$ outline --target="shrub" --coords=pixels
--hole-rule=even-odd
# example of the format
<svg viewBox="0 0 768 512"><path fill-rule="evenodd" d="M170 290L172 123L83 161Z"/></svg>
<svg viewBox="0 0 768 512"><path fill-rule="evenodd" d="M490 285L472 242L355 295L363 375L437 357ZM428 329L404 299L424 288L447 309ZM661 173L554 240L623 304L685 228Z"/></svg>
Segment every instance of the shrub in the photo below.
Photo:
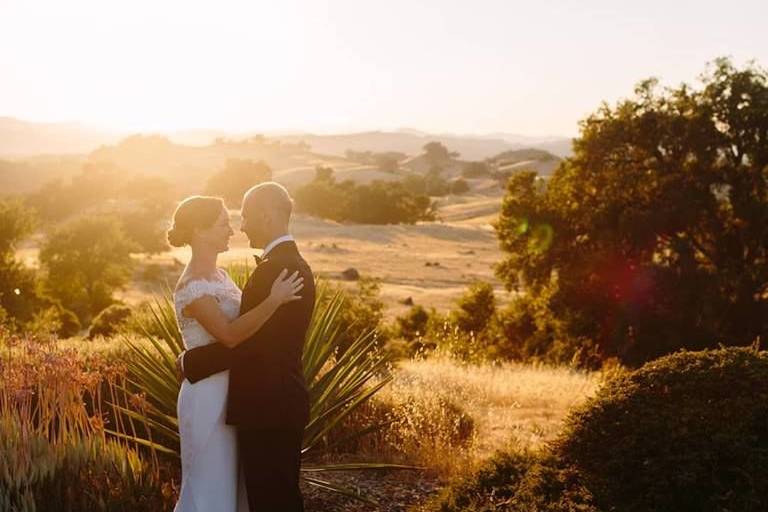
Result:
<svg viewBox="0 0 768 512"><path fill-rule="evenodd" d="M365 333L374 332L381 343L388 339L388 333L383 324L383 311L384 305L380 298L380 282L367 278L362 278L356 282L356 288L351 289L344 287L343 292L344 305L338 313L337 320L339 327L339 348L342 353L356 340ZM333 294L343 288L326 282L330 292L323 297L327 301L332 300Z"/></svg>
<svg viewBox="0 0 768 512"><path fill-rule="evenodd" d="M97 336L109 337L120 331L122 326L125 325L132 313L132 309L128 306L123 304L114 304L102 310L94 319L89 330L88 338L92 339Z"/></svg>
<svg viewBox="0 0 768 512"><path fill-rule="evenodd" d="M459 329L466 333L474 332L475 334L479 334L483 332L489 324L496 312L496 307L493 286L489 283L477 281L470 285L468 289L465 293L458 301L458 309L454 311L452 315L455 322Z"/></svg>
<svg viewBox="0 0 768 512"><path fill-rule="evenodd" d="M408 341L413 340L420 336L424 336L427 331L427 327L430 316L428 311L422 305L414 305L407 314L396 318L396 323L397 335Z"/></svg>
<svg viewBox="0 0 768 512"><path fill-rule="evenodd" d="M600 353L594 341L590 338L570 332L567 327L576 324L577 320L572 311L556 316L550 306L555 287L543 287L538 294L525 293L514 298L510 304L500 311L494 324L495 348L499 356L509 359L533 361L541 361L549 363L571 365L584 368L596 369L602 366L604 358Z"/></svg>
<svg viewBox="0 0 768 512"><path fill-rule="evenodd" d="M457 195L461 195L467 193L470 189L469 185L466 180L460 178L451 182L450 186L450 190L451 194Z"/></svg>
<svg viewBox="0 0 768 512"><path fill-rule="evenodd" d="M695 510L700 512L729 510L752 511L768 509L768 390L768 353L745 348L730 348L698 352L682 352L653 361L635 371L617 377L583 407L569 417L563 437L557 442L557 453L564 463L578 468L584 483L594 494L597 505L606 510L636 511L659 510Z"/></svg>
<svg viewBox="0 0 768 512"><path fill-rule="evenodd" d="M475 474L451 485L426 510L440 512L505 510L516 511L615 511L630 512L663 511L760 511L768 509L768 392L765 385L768 374L768 352L758 352L750 348L725 348L698 352L681 352L648 363L636 371L616 373L593 398L571 413L559 438L539 453L525 453L515 449L499 454Z"/></svg>
<svg viewBox="0 0 768 512"><path fill-rule="evenodd" d="M46 335L54 334L60 338L69 338L78 334L81 329L81 325L76 315L71 311L58 304L53 305L36 313L31 321L24 325L24 330L35 335Z"/></svg>
<svg viewBox="0 0 768 512"><path fill-rule="evenodd" d="M113 302L112 293L128 282L134 264L129 254L137 247L126 236L117 220L111 217L81 217L53 230L40 251L40 261L47 274L46 287L50 294L61 301L64 306L74 311L82 323L87 323L91 318Z"/></svg>
<svg viewBox="0 0 768 512"><path fill-rule="evenodd" d="M336 184L331 174L326 177L325 172L325 168L320 168L316 170L317 175L315 180L297 189L295 193L295 199L298 210L319 217L337 221L341 221L345 219L345 202L347 198L344 187Z"/></svg>
<svg viewBox="0 0 768 512"><path fill-rule="evenodd" d="M57 306L58 319L60 323L60 327L55 333L61 338L68 338L76 335L80 331L82 327L76 315L71 311L63 307Z"/></svg>
<svg viewBox="0 0 768 512"><path fill-rule="evenodd" d="M314 180L298 188L295 193L297 209L309 214L338 221L348 221L357 223L380 224L413 223L422 220L434 220L435 206L426 195L413 192L399 182L389 182L375 181L369 184L358 185L349 180L337 184L329 168L319 167Z"/></svg>
<svg viewBox="0 0 768 512"><path fill-rule="evenodd" d="M375 181L370 184L356 186L350 190L351 194L348 199L345 220L359 223L378 224L391 224L404 223L411 224L421 220L434 220L434 206L428 197L424 195L416 195L409 192L398 182L389 182Z"/></svg>
<svg viewBox="0 0 768 512"><path fill-rule="evenodd" d="M597 512L588 490L579 483L577 473L572 470L561 468L553 457L518 448L514 446L504 451L500 451L470 476L452 483L441 494L425 507L425 512L489 512L502 510L512 512Z"/></svg>
<svg viewBox="0 0 768 512"><path fill-rule="evenodd" d="M442 171L439 167L434 167L424 175L410 173L402 178L401 183L405 189L414 194L433 196L445 196L451 191L451 184L441 175Z"/></svg>

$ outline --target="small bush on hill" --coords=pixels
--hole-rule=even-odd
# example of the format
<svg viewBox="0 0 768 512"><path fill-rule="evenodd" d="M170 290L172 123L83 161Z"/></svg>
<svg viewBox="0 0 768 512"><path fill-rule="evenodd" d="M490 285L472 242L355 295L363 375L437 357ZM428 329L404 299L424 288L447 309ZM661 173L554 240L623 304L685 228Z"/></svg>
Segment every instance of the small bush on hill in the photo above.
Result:
<svg viewBox="0 0 768 512"><path fill-rule="evenodd" d="M330 300L333 294L341 289L344 296L344 305L338 316L339 325L340 349L344 351L356 340L365 333L375 331L377 337L381 342L385 342L389 336L389 332L383 322L383 313L384 305L380 298L380 282L367 278L363 278L356 282L356 288L348 288L337 285L326 283L332 293L327 294L326 298Z"/></svg>
<svg viewBox="0 0 768 512"><path fill-rule="evenodd" d="M458 308L452 313L452 317L459 329L466 333L474 332L479 334L486 329L496 313L496 306L493 288L491 284L486 282L476 281L470 285L466 292L458 301Z"/></svg>
<svg viewBox="0 0 768 512"><path fill-rule="evenodd" d="M298 210L313 215L338 221L371 224L383 224L414 223L421 220L433 220L435 216L434 205L427 196L411 192L399 182L387 182L377 181L364 185L358 185L348 180L338 184L328 168L317 168L315 180L298 188L295 192L295 198Z"/></svg>
<svg viewBox="0 0 768 512"><path fill-rule="evenodd" d="M88 338L92 339L97 336L109 337L120 331L121 327L125 325L132 314L132 310L129 306L122 304L113 304L100 312L94 319L89 330Z"/></svg>
<svg viewBox="0 0 768 512"><path fill-rule="evenodd" d="M470 188L469 184L463 179L459 178L451 182L450 186L450 190L451 194L457 195L461 195L469 192Z"/></svg>
<svg viewBox="0 0 768 512"><path fill-rule="evenodd" d="M23 330L34 335L49 335L54 334L60 338L69 338L79 333L81 329L81 325L76 315L71 311L56 303L49 307L41 310L36 313L31 321L24 325Z"/></svg>
<svg viewBox="0 0 768 512"><path fill-rule="evenodd" d="M426 334L428 322L430 316L428 311L421 305L415 305L404 315L396 318L396 334L406 340L411 341Z"/></svg>

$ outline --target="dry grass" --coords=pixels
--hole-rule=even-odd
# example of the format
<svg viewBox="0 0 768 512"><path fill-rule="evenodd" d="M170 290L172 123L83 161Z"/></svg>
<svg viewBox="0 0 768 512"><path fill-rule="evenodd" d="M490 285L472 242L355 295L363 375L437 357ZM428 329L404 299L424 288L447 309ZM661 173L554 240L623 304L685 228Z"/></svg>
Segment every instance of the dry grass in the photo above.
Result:
<svg viewBox="0 0 768 512"><path fill-rule="evenodd" d="M369 425L376 421L392 421L390 425L355 448L360 452L427 467L442 477L451 477L469 471L495 451L515 442L518 446L537 449L556 436L568 411L594 393L601 380L601 374L584 372L564 367L512 363L490 364L468 364L442 352L427 359L416 359L400 362L394 372L394 381L377 395L371 405L355 422Z"/></svg>

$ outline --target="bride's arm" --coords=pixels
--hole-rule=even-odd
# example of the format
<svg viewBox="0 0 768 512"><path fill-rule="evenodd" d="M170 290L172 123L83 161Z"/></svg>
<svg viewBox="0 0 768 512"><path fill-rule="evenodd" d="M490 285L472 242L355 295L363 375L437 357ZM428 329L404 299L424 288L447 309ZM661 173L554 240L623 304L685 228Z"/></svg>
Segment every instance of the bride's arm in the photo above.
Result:
<svg viewBox="0 0 768 512"><path fill-rule="evenodd" d="M287 270L284 269L274 282L269 296L255 307L237 318L231 320L224 314L215 298L208 295L198 298L184 308L184 314L198 321L203 328L219 342L227 347L232 348L254 335L275 312L279 306L285 303L301 299L297 294L303 287L303 278L298 277L298 271L286 278Z"/></svg>

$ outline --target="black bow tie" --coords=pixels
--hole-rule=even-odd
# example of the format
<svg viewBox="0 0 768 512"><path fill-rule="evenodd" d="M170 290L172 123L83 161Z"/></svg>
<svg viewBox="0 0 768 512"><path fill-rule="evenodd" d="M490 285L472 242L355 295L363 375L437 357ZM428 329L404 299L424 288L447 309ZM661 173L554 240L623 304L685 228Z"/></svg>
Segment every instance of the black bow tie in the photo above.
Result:
<svg viewBox="0 0 768 512"><path fill-rule="evenodd" d="M261 264L264 260L262 257L254 254L253 257L255 261L257 266Z"/></svg>

